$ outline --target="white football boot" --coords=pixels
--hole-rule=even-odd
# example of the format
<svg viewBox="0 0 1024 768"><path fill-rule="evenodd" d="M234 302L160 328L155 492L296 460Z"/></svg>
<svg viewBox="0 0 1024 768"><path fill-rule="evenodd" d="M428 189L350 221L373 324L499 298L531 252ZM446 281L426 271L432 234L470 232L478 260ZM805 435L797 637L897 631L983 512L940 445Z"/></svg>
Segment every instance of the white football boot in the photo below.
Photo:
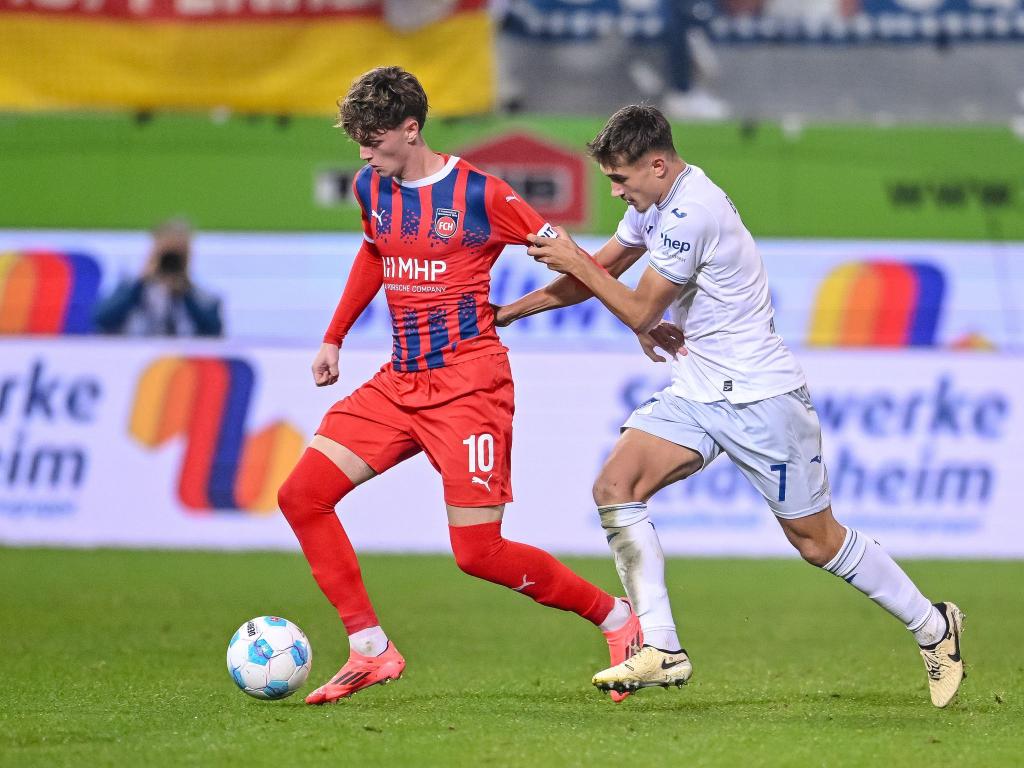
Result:
<svg viewBox="0 0 1024 768"><path fill-rule="evenodd" d="M669 653L645 644L638 652L619 664L597 673L591 683L601 690L625 693L648 687L667 687L671 685L680 686L685 685L692 675L692 665L685 650L675 653Z"/></svg>
<svg viewBox="0 0 1024 768"><path fill-rule="evenodd" d="M935 604L944 615L947 622L947 633L934 647L920 649L927 670L931 700L936 707L943 708L953 699L966 675L960 651L960 637L963 632L965 616L958 606L950 602Z"/></svg>

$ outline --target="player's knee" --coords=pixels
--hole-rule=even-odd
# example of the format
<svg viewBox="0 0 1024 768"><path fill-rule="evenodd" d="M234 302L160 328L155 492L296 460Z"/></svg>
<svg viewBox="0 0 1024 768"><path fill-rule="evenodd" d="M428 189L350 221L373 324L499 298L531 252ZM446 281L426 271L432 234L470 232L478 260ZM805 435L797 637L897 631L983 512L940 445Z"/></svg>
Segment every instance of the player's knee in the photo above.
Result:
<svg viewBox="0 0 1024 768"><path fill-rule="evenodd" d="M479 551L473 548L457 547L453 547L454 560L461 571L469 575L475 575L480 572L484 559Z"/></svg>
<svg viewBox="0 0 1024 768"><path fill-rule="evenodd" d="M450 527L450 537L453 555L460 570L469 575L479 576L487 571L497 553L504 544L499 529L491 525L476 526Z"/></svg>
<svg viewBox="0 0 1024 768"><path fill-rule="evenodd" d="M607 472L602 472L595 482L592 489L593 499L598 506L626 503L639 500L636 494L636 483L617 473Z"/></svg>
<svg viewBox="0 0 1024 768"><path fill-rule="evenodd" d="M303 507L301 500L304 494L300 483L295 479L294 475L290 475L280 487L278 490L277 499L278 505L286 519L291 520L300 513Z"/></svg>
<svg viewBox="0 0 1024 768"><path fill-rule="evenodd" d="M491 574L494 564L492 549L479 546L462 546L453 546L453 552L456 563L460 570L465 574L479 578L488 578Z"/></svg>
<svg viewBox="0 0 1024 768"><path fill-rule="evenodd" d="M323 497L323 493L316 483L311 483L299 473L293 472L279 488L277 496L278 505L284 516L290 523L311 517L316 514L325 511L334 512L334 502Z"/></svg>
<svg viewBox="0 0 1024 768"><path fill-rule="evenodd" d="M828 542L823 540L819 540L814 538L807 537L805 538L798 538L792 541L793 545L798 551L802 558L809 563L818 567L822 567L830 561L834 555Z"/></svg>

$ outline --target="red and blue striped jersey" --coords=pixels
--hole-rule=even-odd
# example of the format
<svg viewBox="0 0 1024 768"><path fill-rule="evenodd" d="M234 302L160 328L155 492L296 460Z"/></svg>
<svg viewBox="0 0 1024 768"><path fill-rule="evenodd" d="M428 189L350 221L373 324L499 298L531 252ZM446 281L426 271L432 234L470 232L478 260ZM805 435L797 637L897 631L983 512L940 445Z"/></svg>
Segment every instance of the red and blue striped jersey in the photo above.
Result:
<svg viewBox="0 0 1024 768"><path fill-rule="evenodd" d="M424 179L410 182L378 175L367 165L355 177L354 190L362 211L364 238L381 258L385 293L392 316L394 369L407 372L437 368L506 350L496 335L493 314L489 301L491 268L506 244L526 244L526 235L542 231L546 221L505 182L476 168L457 157L441 155L446 160L442 170Z"/></svg>

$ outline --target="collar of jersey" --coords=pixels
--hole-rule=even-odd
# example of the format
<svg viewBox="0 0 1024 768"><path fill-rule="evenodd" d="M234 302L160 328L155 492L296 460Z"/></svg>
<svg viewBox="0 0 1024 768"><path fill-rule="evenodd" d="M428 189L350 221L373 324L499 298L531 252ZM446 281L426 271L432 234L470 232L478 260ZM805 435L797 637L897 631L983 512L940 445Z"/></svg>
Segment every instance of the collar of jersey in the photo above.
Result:
<svg viewBox="0 0 1024 768"><path fill-rule="evenodd" d="M460 158L457 156L452 155L441 169L437 172L427 177L413 181L399 180L396 179L401 186L409 188L417 188L432 185L444 179L454 168Z"/></svg>
<svg viewBox="0 0 1024 768"><path fill-rule="evenodd" d="M658 210L664 210L670 202L677 191L684 178L689 175L693 167L688 164L685 170L680 173L676 178L670 190L664 199L663 203L657 205Z"/></svg>

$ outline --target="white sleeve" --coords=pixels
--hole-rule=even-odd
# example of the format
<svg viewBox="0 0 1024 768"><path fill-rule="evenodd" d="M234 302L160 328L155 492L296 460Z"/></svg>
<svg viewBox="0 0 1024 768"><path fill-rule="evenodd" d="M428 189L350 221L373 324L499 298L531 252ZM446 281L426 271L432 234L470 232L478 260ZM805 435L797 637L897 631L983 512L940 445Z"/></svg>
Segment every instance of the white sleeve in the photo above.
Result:
<svg viewBox="0 0 1024 768"><path fill-rule="evenodd" d="M671 282L682 285L692 279L698 267L705 262L718 243L719 227L712 213L702 206L690 204L674 208L663 216L655 245L650 251L649 261L652 268Z"/></svg>
<svg viewBox="0 0 1024 768"><path fill-rule="evenodd" d="M646 247L642 231L640 214L635 209L630 206L625 213L618 226L615 235L616 239L623 245L629 247Z"/></svg>

